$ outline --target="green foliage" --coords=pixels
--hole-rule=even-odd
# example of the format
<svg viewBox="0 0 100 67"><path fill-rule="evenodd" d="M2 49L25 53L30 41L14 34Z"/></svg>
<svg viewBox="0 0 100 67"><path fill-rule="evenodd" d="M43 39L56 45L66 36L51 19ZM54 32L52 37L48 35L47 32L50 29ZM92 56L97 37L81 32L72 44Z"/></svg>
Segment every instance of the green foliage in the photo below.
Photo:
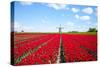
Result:
<svg viewBox="0 0 100 67"><path fill-rule="evenodd" d="M67 32L70 33L80 33L77 31L69 31L71 32Z"/></svg>
<svg viewBox="0 0 100 67"><path fill-rule="evenodd" d="M88 32L97 32L96 28L89 28Z"/></svg>

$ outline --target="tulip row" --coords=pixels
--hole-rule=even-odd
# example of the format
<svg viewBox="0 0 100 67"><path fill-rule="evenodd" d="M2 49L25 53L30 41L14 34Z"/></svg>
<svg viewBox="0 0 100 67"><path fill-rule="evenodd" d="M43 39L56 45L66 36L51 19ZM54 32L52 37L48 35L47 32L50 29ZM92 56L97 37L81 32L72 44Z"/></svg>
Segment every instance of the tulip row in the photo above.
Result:
<svg viewBox="0 0 100 67"><path fill-rule="evenodd" d="M29 35L25 34L27 35L22 35L24 36L20 35L22 36L18 35L20 36L14 35L14 44L16 44L16 45L20 43L23 43L28 40L31 41L29 40L33 40L44 37L45 36L47 36L43 34L35 35L36 34L31 35L33 34Z"/></svg>
<svg viewBox="0 0 100 67"><path fill-rule="evenodd" d="M17 58L28 52L30 49L34 49L38 46L39 46L43 43L47 41L51 38L53 37L52 33L51 35L48 36L48 35L44 37L42 38L44 39L39 38L41 39L35 39L38 41L30 40L30 39L26 41L25 40L23 44L23 42L18 44L18 47L17 44L15 48L14 46L14 58Z"/></svg>
<svg viewBox="0 0 100 67"><path fill-rule="evenodd" d="M52 40L47 43L48 44L44 46L39 48L37 51L29 55L23 59L22 60L19 64L16 65L23 65L36 64L52 64L57 62L58 53L59 49L59 42L60 36L59 35L55 35L57 36Z"/></svg>
<svg viewBox="0 0 100 67"><path fill-rule="evenodd" d="M97 59L95 57L94 58L93 55L88 53L87 50L85 48L88 48L92 52L92 50L96 50L96 45L94 44L90 44L89 41L93 41L90 39L89 41L87 40L88 36L86 35L86 37L85 37L85 35L62 35L63 36L63 47L64 47L64 53L65 53L66 62L78 62L78 61L93 61ZM85 48L82 48L80 46L85 46ZM95 48L90 48L90 47L95 47ZM82 38L84 39L82 40ZM85 38L86 38L86 41ZM92 38L90 37L90 38ZM84 36L84 37L83 36ZM96 43L96 42L95 42ZM85 46L86 45L86 46Z"/></svg>

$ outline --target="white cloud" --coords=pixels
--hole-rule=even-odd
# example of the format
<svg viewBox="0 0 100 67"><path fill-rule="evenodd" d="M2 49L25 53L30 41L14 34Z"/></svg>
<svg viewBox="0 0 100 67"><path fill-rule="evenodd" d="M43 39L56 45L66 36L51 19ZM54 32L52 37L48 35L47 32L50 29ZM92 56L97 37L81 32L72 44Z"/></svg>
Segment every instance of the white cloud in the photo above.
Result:
<svg viewBox="0 0 100 67"><path fill-rule="evenodd" d="M48 17L46 16L44 16L41 20L42 23L47 23L47 21Z"/></svg>
<svg viewBox="0 0 100 67"><path fill-rule="evenodd" d="M72 10L75 14L76 13L80 11L78 8L72 8Z"/></svg>
<svg viewBox="0 0 100 67"><path fill-rule="evenodd" d="M21 32L22 30L26 32L32 31L33 29L33 27L31 26L22 25L20 22L14 22L14 31Z"/></svg>
<svg viewBox="0 0 100 67"><path fill-rule="evenodd" d="M98 14L98 9L96 7L95 10L94 14L97 16L98 15L97 12Z"/></svg>
<svg viewBox="0 0 100 67"><path fill-rule="evenodd" d="M21 1L20 4L24 6L27 5L32 5L33 2L29 1Z"/></svg>
<svg viewBox="0 0 100 67"><path fill-rule="evenodd" d="M73 22L70 21L68 22L64 25L64 30L62 31L66 32L67 30L67 32L74 31L78 31L83 32L87 31L90 26L93 27L93 25L91 26L92 25L86 26L85 24L83 25L79 25ZM89 23L93 24L90 22L84 22L88 24L88 23L91 24Z"/></svg>
<svg viewBox="0 0 100 67"><path fill-rule="evenodd" d="M93 23L89 21L85 22L89 25L91 25Z"/></svg>
<svg viewBox="0 0 100 67"><path fill-rule="evenodd" d="M14 22L14 29L15 31L19 31L20 28L21 30L21 26L18 22Z"/></svg>
<svg viewBox="0 0 100 67"><path fill-rule="evenodd" d="M23 26L22 30L26 31L24 32L29 32L33 31L33 27L31 26Z"/></svg>
<svg viewBox="0 0 100 67"><path fill-rule="evenodd" d="M91 28L95 28L98 29L98 23L97 22L93 22L90 26Z"/></svg>
<svg viewBox="0 0 100 67"><path fill-rule="evenodd" d="M64 26L64 31L70 32L71 31L80 31L81 27L80 29L80 26L76 26L78 25L70 21L68 21Z"/></svg>
<svg viewBox="0 0 100 67"><path fill-rule="evenodd" d="M84 9L81 11L87 14L92 14L93 13L93 9L90 7L88 7Z"/></svg>
<svg viewBox="0 0 100 67"><path fill-rule="evenodd" d="M95 27L98 31L98 23L95 23Z"/></svg>
<svg viewBox="0 0 100 67"><path fill-rule="evenodd" d="M90 20L90 16L87 15L83 16L79 16L77 13L75 16L76 19L85 20L83 21Z"/></svg>
<svg viewBox="0 0 100 67"><path fill-rule="evenodd" d="M67 8L66 8L66 4L47 4L47 6L52 8L56 10L65 9L69 9Z"/></svg>
<svg viewBox="0 0 100 67"><path fill-rule="evenodd" d="M76 14L75 17L77 19L81 18L80 17L80 16Z"/></svg>
<svg viewBox="0 0 100 67"><path fill-rule="evenodd" d="M69 27L73 27L74 25L74 23L69 21L69 22L66 23L66 26Z"/></svg>
<svg viewBox="0 0 100 67"><path fill-rule="evenodd" d="M69 7L65 8L68 10L69 10Z"/></svg>
<svg viewBox="0 0 100 67"><path fill-rule="evenodd" d="M95 10L96 14L98 11L98 9L96 7Z"/></svg>
<svg viewBox="0 0 100 67"><path fill-rule="evenodd" d="M80 19L83 20L90 20L90 16L81 16Z"/></svg>

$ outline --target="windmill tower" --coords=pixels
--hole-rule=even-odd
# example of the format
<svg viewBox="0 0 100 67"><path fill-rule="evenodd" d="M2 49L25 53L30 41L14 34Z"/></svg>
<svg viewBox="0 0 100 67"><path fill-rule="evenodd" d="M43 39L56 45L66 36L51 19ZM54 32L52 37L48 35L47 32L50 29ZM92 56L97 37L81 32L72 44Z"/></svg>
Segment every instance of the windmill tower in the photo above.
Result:
<svg viewBox="0 0 100 67"><path fill-rule="evenodd" d="M63 45L62 47L63 42L62 39L63 41L62 36L62 32L63 26L62 28L60 24L60 27L57 27L59 31L60 37L59 42L60 40L59 46L60 44L59 51L57 59L57 63L66 62L64 56Z"/></svg>
<svg viewBox="0 0 100 67"><path fill-rule="evenodd" d="M60 23L60 27L56 27L59 29L59 33L62 34L62 32L63 26L62 28Z"/></svg>

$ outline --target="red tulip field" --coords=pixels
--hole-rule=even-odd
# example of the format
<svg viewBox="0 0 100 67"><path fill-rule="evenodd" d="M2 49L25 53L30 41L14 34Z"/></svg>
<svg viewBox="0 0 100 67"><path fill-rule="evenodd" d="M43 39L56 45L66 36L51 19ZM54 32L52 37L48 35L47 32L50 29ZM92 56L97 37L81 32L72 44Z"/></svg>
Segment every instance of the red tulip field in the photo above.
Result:
<svg viewBox="0 0 100 67"><path fill-rule="evenodd" d="M97 59L97 35L95 34L72 34L64 33L60 34L56 33L15 33L14 36L14 47L12 47L13 51L14 65L27 65L32 64L30 65L43 64L53 64L60 63L77 62L92 61L96 61Z"/></svg>

